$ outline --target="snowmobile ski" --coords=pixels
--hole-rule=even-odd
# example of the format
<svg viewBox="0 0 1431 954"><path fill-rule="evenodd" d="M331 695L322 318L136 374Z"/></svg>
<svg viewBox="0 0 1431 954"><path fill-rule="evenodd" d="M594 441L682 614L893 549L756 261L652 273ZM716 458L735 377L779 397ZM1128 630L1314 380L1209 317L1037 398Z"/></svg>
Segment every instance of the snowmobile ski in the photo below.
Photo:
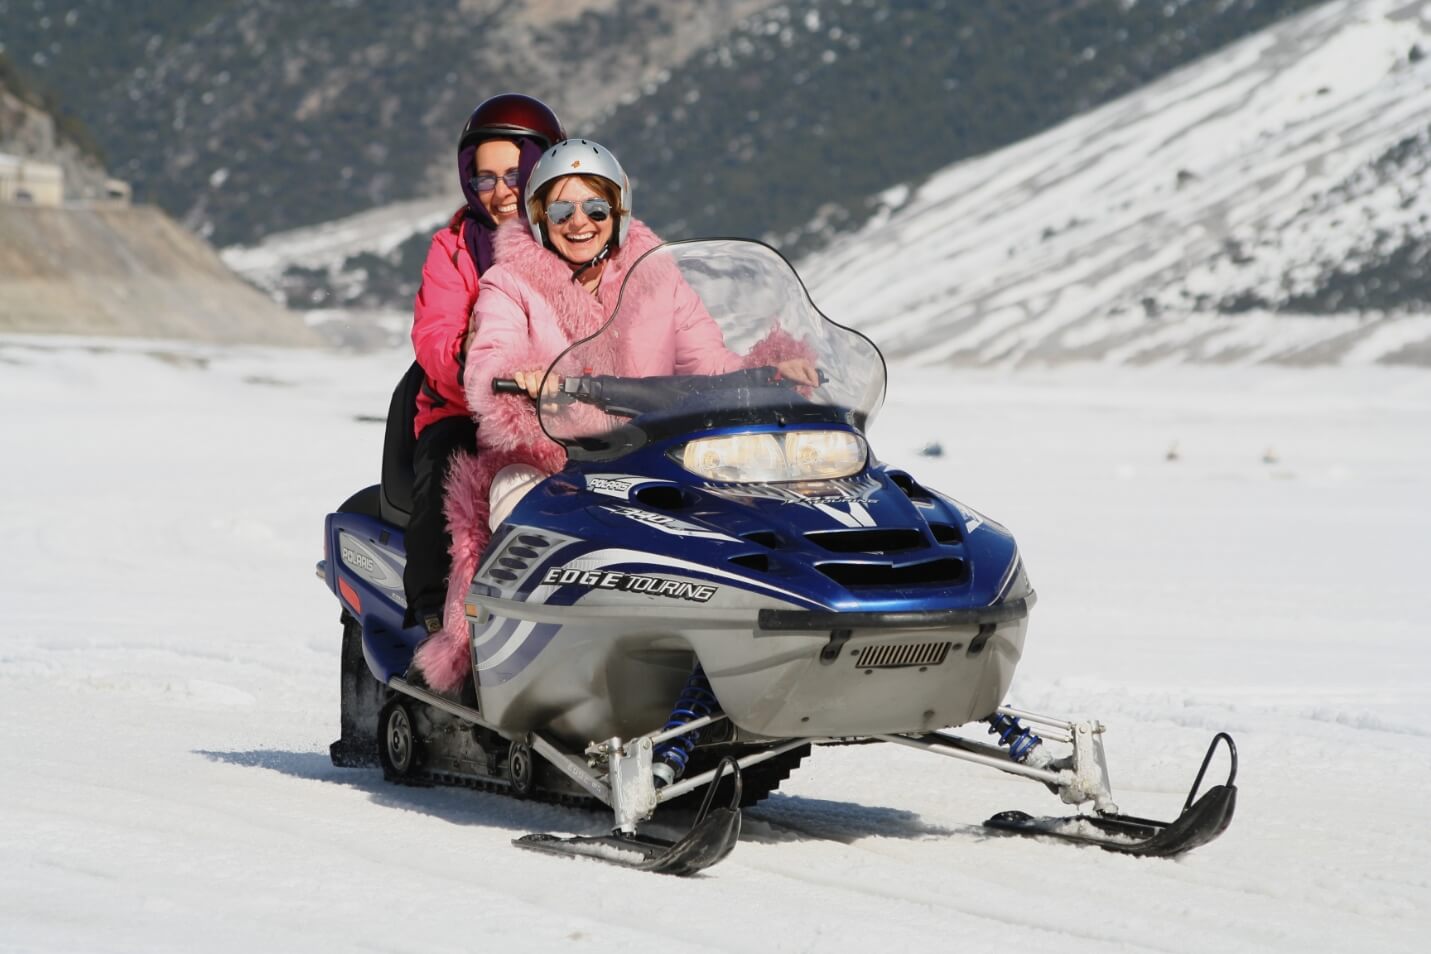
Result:
<svg viewBox="0 0 1431 954"><path fill-rule="evenodd" d="M1164 822L1114 813L1100 813L1062 817L1036 817L1021 811L1007 811L994 815L984 823L986 827L1008 833L1051 837L1082 844L1094 845L1109 851L1145 857L1173 857L1216 839L1230 824L1235 809L1237 757L1235 745L1229 734L1219 733L1211 743L1181 813L1173 822ZM1199 798L1198 793L1209 764L1220 742L1226 742L1231 766L1226 783L1212 787Z"/></svg>
<svg viewBox="0 0 1431 954"><path fill-rule="evenodd" d="M695 822L685 836L674 842L649 836L617 830L606 836L579 836L564 838L548 834L530 834L513 840L513 844L522 848L561 856L589 858L632 869L681 876L693 875L719 862L733 850L740 834L742 785L740 770L733 759L724 759L708 788ZM722 777L728 771L732 774L733 785L729 805L712 809L711 804Z"/></svg>

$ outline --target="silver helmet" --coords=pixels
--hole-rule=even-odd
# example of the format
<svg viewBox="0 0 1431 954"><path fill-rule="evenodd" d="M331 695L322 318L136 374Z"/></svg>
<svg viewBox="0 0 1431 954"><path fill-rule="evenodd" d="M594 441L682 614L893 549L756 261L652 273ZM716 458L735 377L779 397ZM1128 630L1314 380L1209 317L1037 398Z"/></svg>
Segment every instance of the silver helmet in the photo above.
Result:
<svg viewBox="0 0 1431 954"><path fill-rule="evenodd" d="M621 165L608 149L593 141L584 139L567 139L556 144L544 152L529 176L524 198L528 214L528 224L535 239L540 243L546 243L545 221L537 202L537 195L544 186L556 179L570 175L589 175L608 180L617 187L617 208L612 211L617 218L616 245L624 244L630 228L631 218L629 181Z"/></svg>

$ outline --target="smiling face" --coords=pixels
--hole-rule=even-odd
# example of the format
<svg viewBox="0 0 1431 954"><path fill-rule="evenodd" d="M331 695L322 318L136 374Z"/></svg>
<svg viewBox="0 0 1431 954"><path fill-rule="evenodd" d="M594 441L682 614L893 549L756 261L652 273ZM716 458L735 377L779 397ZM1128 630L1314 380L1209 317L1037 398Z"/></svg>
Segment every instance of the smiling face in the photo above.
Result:
<svg viewBox="0 0 1431 954"><path fill-rule="evenodd" d="M577 176L568 176L558 180L544 202L546 206L558 200L566 200L576 204L576 211L567 221L557 225L547 221L545 225L548 237L558 254L572 263L586 263L595 257L611 238L615 221L614 215L599 223L592 222L581 207L581 202L594 197L612 200L612 196L605 195Z"/></svg>
<svg viewBox="0 0 1431 954"><path fill-rule="evenodd" d="M518 192L506 184L501 177L517 170L520 159L520 150L515 142L502 139L493 139L480 143L475 153L474 164L477 175L487 174L497 177L495 187L491 192L479 193L479 200L484 208L498 225L516 217L520 198Z"/></svg>

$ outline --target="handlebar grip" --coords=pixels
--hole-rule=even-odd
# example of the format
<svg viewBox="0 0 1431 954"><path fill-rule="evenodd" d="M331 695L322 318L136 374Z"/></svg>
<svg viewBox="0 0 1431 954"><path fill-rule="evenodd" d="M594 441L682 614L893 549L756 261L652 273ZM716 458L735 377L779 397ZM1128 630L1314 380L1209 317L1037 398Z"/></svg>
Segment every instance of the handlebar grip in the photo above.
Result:
<svg viewBox="0 0 1431 954"><path fill-rule="evenodd" d="M492 381L492 391L496 394L512 394L524 396L528 393L526 389L520 386L515 379L509 378L494 378Z"/></svg>

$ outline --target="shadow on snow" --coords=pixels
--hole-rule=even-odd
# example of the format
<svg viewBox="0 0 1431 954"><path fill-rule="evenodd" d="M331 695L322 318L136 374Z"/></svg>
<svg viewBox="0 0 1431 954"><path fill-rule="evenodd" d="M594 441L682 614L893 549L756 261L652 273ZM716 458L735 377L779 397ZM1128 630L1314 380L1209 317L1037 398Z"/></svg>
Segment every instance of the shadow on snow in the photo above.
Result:
<svg viewBox="0 0 1431 954"><path fill-rule="evenodd" d="M443 786L430 787L398 784L386 781L379 769L335 768L326 753L273 750L217 751L197 750L193 753L218 763L270 771L296 778L333 784L366 793L376 805L421 812L455 825L477 825L523 832L541 829L588 834L605 830L610 816L604 805L585 808L519 800L503 794ZM912 839L986 833L980 826L943 827L927 824L911 811L776 793L745 812L746 820L741 840L762 843L816 840L847 844L869 837ZM678 835L690 824L694 812L678 810L658 815L648 828L654 834Z"/></svg>
<svg viewBox="0 0 1431 954"><path fill-rule="evenodd" d="M825 840L849 844L868 837L910 839L981 833L985 830L978 826L945 827L927 823L916 813L906 810L776 793L746 811L746 823L742 832L742 839L765 843L813 840Z"/></svg>

